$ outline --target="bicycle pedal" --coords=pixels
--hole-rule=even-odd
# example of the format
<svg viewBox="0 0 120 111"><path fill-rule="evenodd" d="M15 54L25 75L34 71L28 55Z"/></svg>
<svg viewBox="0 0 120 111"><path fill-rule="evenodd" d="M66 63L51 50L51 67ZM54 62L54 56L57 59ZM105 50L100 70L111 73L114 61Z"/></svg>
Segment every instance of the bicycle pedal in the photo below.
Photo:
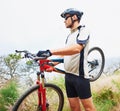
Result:
<svg viewBox="0 0 120 111"><path fill-rule="evenodd" d="M46 103L46 107L49 107L49 103Z"/></svg>

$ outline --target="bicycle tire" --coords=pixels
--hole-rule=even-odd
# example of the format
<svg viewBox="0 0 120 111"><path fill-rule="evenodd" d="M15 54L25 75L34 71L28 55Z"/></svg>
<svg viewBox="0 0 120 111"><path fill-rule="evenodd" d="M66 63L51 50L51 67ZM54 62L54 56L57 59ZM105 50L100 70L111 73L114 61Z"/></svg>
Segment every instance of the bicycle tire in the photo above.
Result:
<svg viewBox="0 0 120 111"><path fill-rule="evenodd" d="M101 48L97 47L94 47L92 48L88 51L88 61L93 61L97 60L98 61L98 65L97 63L98 67L97 65L92 71L91 69L91 73L89 70L90 82L96 81L101 75L104 69L105 61L105 57L103 52Z"/></svg>
<svg viewBox="0 0 120 111"><path fill-rule="evenodd" d="M33 86L24 93L18 100L13 107L13 110L11 111L41 111L43 111L39 109L39 110L38 109L38 98L37 91L40 86L41 85L37 85ZM48 111L62 111L64 103L64 96L62 90L57 86L53 84L46 83L45 85L46 89L46 94L47 98L46 96L48 102L50 102L49 105L49 109L45 110ZM47 92L49 89L49 94L47 95L48 92ZM56 105L57 105L58 102L58 106L53 106ZM56 97L57 95L58 97L58 98ZM51 97L54 96L53 98ZM53 100L50 99L55 99Z"/></svg>

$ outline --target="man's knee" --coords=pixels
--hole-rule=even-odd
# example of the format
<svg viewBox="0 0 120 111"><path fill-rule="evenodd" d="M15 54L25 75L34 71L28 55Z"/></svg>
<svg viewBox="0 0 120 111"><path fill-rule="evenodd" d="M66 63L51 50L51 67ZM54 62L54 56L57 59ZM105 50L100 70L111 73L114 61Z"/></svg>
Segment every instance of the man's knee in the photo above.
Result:
<svg viewBox="0 0 120 111"><path fill-rule="evenodd" d="M91 97L87 99L82 99L81 101L84 107L85 111L96 111L96 110Z"/></svg>
<svg viewBox="0 0 120 111"><path fill-rule="evenodd" d="M70 106L72 111L81 111L79 98L69 98L68 101L69 99Z"/></svg>

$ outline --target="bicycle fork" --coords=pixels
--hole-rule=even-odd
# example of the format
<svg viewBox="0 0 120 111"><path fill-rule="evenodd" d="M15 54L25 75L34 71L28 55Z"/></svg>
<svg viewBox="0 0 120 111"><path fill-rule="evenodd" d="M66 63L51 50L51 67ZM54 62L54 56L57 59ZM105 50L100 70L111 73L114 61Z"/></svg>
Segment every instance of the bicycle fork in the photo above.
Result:
<svg viewBox="0 0 120 111"><path fill-rule="evenodd" d="M44 74L42 72L38 72L37 75L37 82L36 83L40 86L38 90L38 110L36 111L46 111L46 88L44 86ZM41 74L42 82L43 83L40 83L40 76Z"/></svg>

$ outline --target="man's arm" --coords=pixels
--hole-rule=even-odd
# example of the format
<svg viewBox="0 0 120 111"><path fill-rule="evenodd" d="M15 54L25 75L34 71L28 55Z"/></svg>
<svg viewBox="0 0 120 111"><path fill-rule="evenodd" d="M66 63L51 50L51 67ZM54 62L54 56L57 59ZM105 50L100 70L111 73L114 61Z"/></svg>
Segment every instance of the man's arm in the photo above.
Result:
<svg viewBox="0 0 120 111"><path fill-rule="evenodd" d="M62 56L71 55L75 54L80 53L84 46L81 44L73 44L75 45L67 46L63 48L52 50L39 51L37 54L38 57L49 57L53 55L57 55Z"/></svg>
<svg viewBox="0 0 120 111"><path fill-rule="evenodd" d="M81 44L73 44L75 45L68 46L63 48L52 50L49 51L53 54L51 55L63 55L61 56L67 55L71 55L75 54L80 53L83 48L83 45Z"/></svg>

